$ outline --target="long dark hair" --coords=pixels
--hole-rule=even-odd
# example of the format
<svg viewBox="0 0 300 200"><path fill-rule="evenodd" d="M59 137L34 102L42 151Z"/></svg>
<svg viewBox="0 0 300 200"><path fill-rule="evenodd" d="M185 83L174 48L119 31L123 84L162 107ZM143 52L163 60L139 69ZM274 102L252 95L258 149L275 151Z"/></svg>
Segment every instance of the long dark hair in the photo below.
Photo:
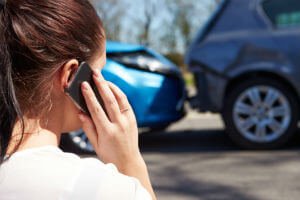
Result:
<svg viewBox="0 0 300 200"><path fill-rule="evenodd" d="M102 26L101 20L99 19L95 10L88 0L8 0L4 3L0 0L0 25L0 164L3 163L5 155L12 137L13 129L17 121L20 121L23 130L21 139L18 146L21 144L24 132L24 115L29 113L35 116L43 114L45 110L49 109L51 102L50 92L52 88L51 80L56 71L67 61L74 58L80 60L78 62L92 60L96 53L104 49L104 45L105 35Z"/></svg>

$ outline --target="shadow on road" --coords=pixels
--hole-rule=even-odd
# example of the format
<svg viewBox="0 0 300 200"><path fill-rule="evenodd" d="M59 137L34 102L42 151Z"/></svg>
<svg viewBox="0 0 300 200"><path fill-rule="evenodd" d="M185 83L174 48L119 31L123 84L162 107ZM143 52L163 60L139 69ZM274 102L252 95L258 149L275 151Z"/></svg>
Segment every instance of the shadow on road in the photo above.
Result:
<svg viewBox="0 0 300 200"><path fill-rule="evenodd" d="M240 190L235 187L221 183L215 181L201 180L201 177L194 177L189 175L184 171L175 165L162 168L159 172L156 173L157 178L153 185L155 191L159 192L164 199L194 199L217 200L230 200L234 199L243 200L260 200L252 195ZM172 183L163 180L167 177L172 179Z"/></svg>
<svg viewBox="0 0 300 200"><path fill-rule="evenodd" d="M140 134L140 145L142 152L163 152L167 153L180 152L202 152L209 151L207 152L216 151L238 151L243 150L234 144L226 134L223 130L185 130L179 131L153 132L149 132ZM281 149L282 150L300 149L299 147L300 141L300 129L296 135L290 143Z"/></svg>
<svg viewBox="0 0 300 200"><path fill-rule="evenodd" d="M236 150L237 148L230 140L225 133L221 130L206 130L196 131L192 130L192 131L187 130L185 131L178 131L160 132L156 132L142 133L140 136L140 147L143 152L153 151L168 152L183 152L206 151L232 150Z"/></svg>
<svg viewBox="0 0 300 200"><path fill-rule="evenodd" d="M159 199L168 200L172 199L181 200L193 200L197 199L214 200L230 200L234 199L243 200L254 200L273 199L296 199L297 194L289 192L296 190L297 186L294 185L300 178L298 171L299 167L300 151L299 145L300 143L299 130L296 138L281 150L267 151L245 151L233 144L223 130L185 130L183 131L171 131L140 134L140 145L148 166L153 183L154 188L158 195ZM272 183L272 187L265 187L267 183ZM279 191L288 191L286 195Z"/></svg>

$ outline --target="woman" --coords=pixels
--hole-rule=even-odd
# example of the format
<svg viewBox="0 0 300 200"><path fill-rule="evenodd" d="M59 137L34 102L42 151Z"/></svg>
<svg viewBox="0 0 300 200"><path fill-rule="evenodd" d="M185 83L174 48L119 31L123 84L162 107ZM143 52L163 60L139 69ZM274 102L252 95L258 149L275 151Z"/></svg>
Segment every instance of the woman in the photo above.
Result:
<svg viewBox="0 0 300 200"><path fill-rule="evenodd" d="M105 65L105 34L100 20L88 0L28 0L0 0L0 164L0 199L46 200L61 199L137 199L146 200L155 198L145 163L138 149L138 132L134 114L125 96L115 85L104 80L99 70ZM94 72L94 81L104 102L107 114L103 111L88 83L82 83L82 91L92 117L85 115L77 108L64 91L77 68L84 61L88 62ZM58 147L61 133L73 131L82 127L94 148L99 159L89 158L82 159L74 154L62 152Z"/></svg>

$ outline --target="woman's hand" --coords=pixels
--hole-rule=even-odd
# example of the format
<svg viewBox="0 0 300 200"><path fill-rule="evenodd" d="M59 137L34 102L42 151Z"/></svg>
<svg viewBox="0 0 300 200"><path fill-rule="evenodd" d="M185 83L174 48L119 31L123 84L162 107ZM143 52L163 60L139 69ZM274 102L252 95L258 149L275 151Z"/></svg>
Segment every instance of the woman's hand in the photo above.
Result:
<svg viewBox="0 0 300 200"><path fill-rule="evenodd" d="M138 145L138 130L135 116L125 94L115 85L109 82L105 81L103 77L99 71L94 71L93 78L104 103L107 114L105 112L98 101L90 85L85 81L82 85L82 92L89 110L91 114L91 118L81 113L79 116L82 122L82 127L99 158L105 163L111 163L115 164L121 173L137 178L148 191L154 200L156 199L149 177L146 165L140 153Z"/></svg>
<svg viewBox="0 0 300 200"><path fill-rule="evenodd" d="M91 114L91 118L90 118L80 113L80 118L85 132L96 152L99 158L106 163L113 163L118 167L121 172L126 165L142 160L141 159L138 144L138 130L135 116L125 94L116 86L112 83L105 81L100 72L94 72L93 78L96 85L101 96L102 97L107 115L99 103L90 85L86 81L82 85L82 92L89 110Z"/></svg>

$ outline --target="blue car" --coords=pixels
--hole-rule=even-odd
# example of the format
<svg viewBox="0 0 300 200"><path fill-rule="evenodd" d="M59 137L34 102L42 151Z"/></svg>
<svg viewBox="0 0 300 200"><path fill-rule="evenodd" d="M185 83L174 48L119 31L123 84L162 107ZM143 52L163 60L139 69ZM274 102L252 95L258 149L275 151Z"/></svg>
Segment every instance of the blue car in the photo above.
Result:
<svg viewBox="0 0 300 200"><path fill-rule="evenodd" d="M139 128L163 129L182 118L185 114L184 103L186 95L185 86L181 72L178 67L161 55L143 46L126 44L114 42L107 42L107 62L102 71L103 76L108 80L114 83L127 95L128 99L132 106L136 116ZM65 134L62 140L62 147L70 148L74 151L83 152L93 152L93 148L82 130L78 130L69 134Z"/></svg>

